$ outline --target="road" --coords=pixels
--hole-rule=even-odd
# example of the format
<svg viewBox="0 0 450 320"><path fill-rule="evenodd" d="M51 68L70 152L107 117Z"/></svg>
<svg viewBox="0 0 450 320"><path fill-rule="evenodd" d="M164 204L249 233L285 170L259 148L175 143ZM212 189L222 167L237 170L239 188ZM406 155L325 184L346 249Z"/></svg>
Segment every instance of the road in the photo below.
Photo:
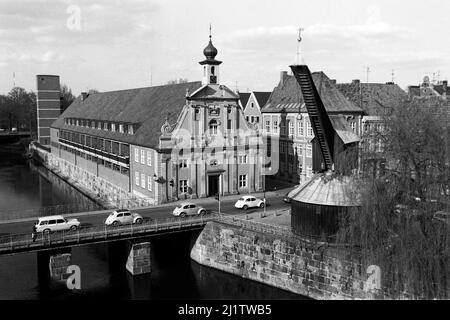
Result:
<svg viewBox="0 0 450 320"><path fill-rule="evenodd" d="M149 219L162 219L170 217L175 205L173 206L167 206L135 209L131 210L138 213L143 216L144 220ZM33 221L22 221L24 222L4 223L0 224L0 236L8 236L11 234L31 233L33 224ZM102 225L110 211L98 211L87 215L83 214L78 215L76 214L70 215L71 218L76 218L81 222L81 226L89 226ZM234 208L235 199L226 199L221 200L221 213L228 215L252 213L257 211L261 212L265 209L257 208L253 208L246 211ZM283 196L278 195L267 198L267 211L288 209L290 206L283 202ZM218 201L211 202L211 198L209 201L201 202L195 202L199 205L202 206L209 211L214 211L218 212Z"/></svg>

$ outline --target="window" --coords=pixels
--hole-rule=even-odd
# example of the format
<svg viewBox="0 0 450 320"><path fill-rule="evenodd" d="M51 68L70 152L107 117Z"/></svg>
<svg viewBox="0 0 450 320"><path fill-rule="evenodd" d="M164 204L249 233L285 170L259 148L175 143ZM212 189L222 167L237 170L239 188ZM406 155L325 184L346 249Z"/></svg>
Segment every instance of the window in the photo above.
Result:
<svg viewBox="0 0 450 320"><path fill-rule="evenodd" d="M243 156L239 156L239 163L242 164L247 164L247 159L248 161L247 155L241 155Z"/></svg>
<svg viewBox="0 0 450 320"><path fill-rule="evenodd" d="M246 121L249 122L249 116L246 116Z"/></svg>
<svg viewBox="0 0 450 320"><path fill-rule="evenodd" d="M150 191L152 191L152 186L153 180L151 176L148 176L147 181L147 189Z"/></svg>
<svg viewBox="0 0 450 320"><path fill-rule="evenodd" d="M114 132L116 128L115 123L111 123L111 131L113 131Z"/></svg>
<svg viewBox="0 0 450 320"><path fill-rule="evenodd" d="M141 164L145 164L145 152L142 148L141 151Z"/></svg>
<svg viewBox="0 0 450 320"><path fill-rule="evenodd" d="M119 131L120 133L124 133L124 128L123 124L119 124Z"/></svg>
<svg viewBox="0 0 450 320"><path fill-rule="evenodd" d="M144 188L145 188L146 183L145 174L141 174L141 187Z"/></svg>
<svg viewBox="0 0 450 320"><path fill-rule="evenodd" d="M290 120L289 122L288 120L289 126L289 136L293 136L294 134L294 122Z"/></svg>
<svg viewBox="0 0 450 320"><path fill-rule="evenodd" d="M150 166L152 165L151 151L147 151L147 165Z"/></svg>
<svg viewBox="0 0 450 320"><path fill-rule="evenodd" d="M309 137L313 137L313 131L310 121L309 123L309 119L306 124L307 130L307 136Z"/></svg>
<svg viewBox="0 0 450 320"><path fill-rule="evenodd" d="M278 133L278 120L273 120L273 125L272 132L274 133Z"/></svg>
<svg viewBox="0 0 450 320"><path fill-rule="evenodd" d="M311 177L312 173L312 167L311 166L307 166L307 172L306 173L307 177Z"/></svg>
<svg viewBox="0 0 450 320"><path fill-rule="evenodd" d="M354 133L355 133L356 129L356 122L352 121L350 124L351 127Z"/></svg>
<svg viewBox="0 0 450 320"><path fill-rule="evenodd" d="M134 130L133 125L129 125L128 128L128 134L134 135L132 134L134 134Z"/></svg>
<svg viewBox="0 0 450 320"><path fill-rule="evenodd" d="M140 177L139 172L136 171L135 174L135 183L138 187L139 185L139 183L140 179L139 179Z"/></svg>
<svg viewBox="0 0 450 320"><path fill-rule="evenodd" d="M251 104L251 108L254 108L254 103L252 102Z"/></svg>
<svg viewBox="0 0 450 320"><path fill-rule="evenodd" d="M180 187L178 188L180 188L180 192L183 193L187 193L188 191L188 180L180 180L180 185L179 183Z"/></svg>
<svg viewBox="0 0 450 320"><path fill-rule="evenodd" d="M254 123L254 116L251 116L251 123Z"/></svg>
<svg viewBox="0 0 450 320"><path fill-rule="evenodd" d="M311 144L307 144L306 147L306 156L308 157L312 157L312 148Z"/></svg>
<svg viewBox="0 0 450 320"><path fill-rule="evenodd" d="M210 133L211 135L215 135L217 134L217 130L218 126L217 121L213 119L213 120L210 121L209 126Z"/></svg>
<svg viewBox="0 0 450 320"><path fill-rule="evenodd" d="M270 120L266 120L265 122L266 132L269 133L270 133L271 122Z"/></svg>
<svg viewBox="0 0 450 320"><path fill-rule="evenodd" d="M247 186L247 175L239 175L239 187L242 188Z"/></svg>
<svg viewBox="0 0 450 320"><path fill-rule="evenodd" d="M187 168L188 164L188 160L187 159L184 159L180 160L179 164L179 168Z"/></svg>
<svg viewBox="0 0 450 320"><path fill-rule="evenodd" d="M297 152L298 152L298 156L303 156L303 149L304 149L303 145L299 144L301 145L298 145Z"/></svg>
<svg viewBox="0 0 450 320"><path fill-rule="evenodd" d="M258 123L259 123L259 116L255 116L255 122Z"/></svg>

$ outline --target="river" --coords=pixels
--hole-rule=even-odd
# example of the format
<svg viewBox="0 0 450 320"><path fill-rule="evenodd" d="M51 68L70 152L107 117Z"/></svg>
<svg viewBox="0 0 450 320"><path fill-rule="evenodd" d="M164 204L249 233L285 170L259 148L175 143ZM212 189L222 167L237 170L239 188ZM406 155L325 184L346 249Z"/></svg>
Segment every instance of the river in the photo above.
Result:
<svg viewBox="0 0 450 320"><path fill-rule="evenodd" d="M106 298L125 299L181 300L190 299L306 299L298 295L200 265L190 259L189 253L200 231L194 231L156 237L151 239L151 252L152 270L150 274L133 277L125 268L128 250L126 241L75 247L71 248L72 262L81 268L81 291L70 291L62 284L53 282L48 275L48 261L42 258L42 253L29 253L10 256L0 256L0 299L102 299ZM83 202L93 204L91 200L43 168L33 165L17 156L0 160L0 212L5 211L36 209L43 207Z"/></svg>

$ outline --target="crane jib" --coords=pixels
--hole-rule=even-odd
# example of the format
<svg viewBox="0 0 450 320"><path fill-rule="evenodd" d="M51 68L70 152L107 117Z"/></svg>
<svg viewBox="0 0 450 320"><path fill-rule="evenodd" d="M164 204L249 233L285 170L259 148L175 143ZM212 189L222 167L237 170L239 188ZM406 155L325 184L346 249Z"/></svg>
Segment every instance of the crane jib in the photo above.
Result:
<svg viewBox="0 0 450 320"><path fill-rule="evenodd" d="M333 148L334 144L334 129L323 103L314 83L310 70L306 65L294 65L290 67L300 87L314 134L324 160L325 170L332 170L334 161L334 152Z"/></svg>

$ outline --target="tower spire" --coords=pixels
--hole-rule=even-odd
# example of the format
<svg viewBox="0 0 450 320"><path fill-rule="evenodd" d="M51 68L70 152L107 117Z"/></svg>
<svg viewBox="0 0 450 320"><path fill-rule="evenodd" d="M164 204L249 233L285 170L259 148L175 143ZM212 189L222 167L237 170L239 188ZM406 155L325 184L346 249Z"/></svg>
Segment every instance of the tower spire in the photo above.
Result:
<svg viewBox="0 0 450 320"><path fill-rule="evenodd" d="M212 37L211 26L211 22L209 25L209 34L210 42Z"/></svg>

